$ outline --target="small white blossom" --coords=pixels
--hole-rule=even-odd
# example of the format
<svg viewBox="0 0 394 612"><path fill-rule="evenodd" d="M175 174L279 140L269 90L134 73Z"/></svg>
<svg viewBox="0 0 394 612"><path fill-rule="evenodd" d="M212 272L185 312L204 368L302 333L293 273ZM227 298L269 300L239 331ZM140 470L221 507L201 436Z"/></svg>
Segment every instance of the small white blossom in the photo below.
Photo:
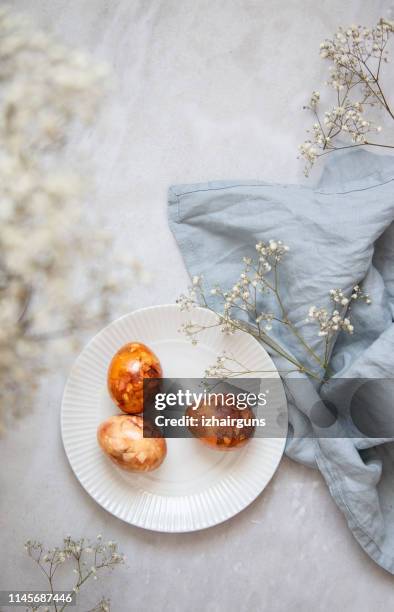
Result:
<svg viewBox="0 0 394 612"><path fill-rule="evenodd" d="M348 28L340 27L333 37L320 43L320 57L331 63L327 85L333 89L336 103L321 115L319 112L320 92L314 91L307 107L313 112L314 120L308 138L299 148L300 156L306 160L305 174L308 175L311 168L319 156L347 146L379 145L373 135L381 132L381 126L376 124L372 116L365 115L376 107L383 109L392 121L393 112L388 103L388 96L384 94L381 77L383 67L388 61L388 41L393 31L391 20L381 19L375 27L352 26ZM341 136L347 136L351 143L336 144L336 140Z"/></svg>
<svg viewBox="0 0 394 612"><path fill-rule="evenodd" d="M341 330L353 335L354 328L349 317L335 309L331 313L325 308L319 308L312 306L309 310L308 317L308 321L314 321L318 323L319 327L319 336L329 336ZM346 297L341 289L331 289L329 293L331 300L334 304L338 304L343 308L345 313L351 301L362 300L369 304L370 300L369 296L362 291L358 284L353 289L349 299Z"/></svg>

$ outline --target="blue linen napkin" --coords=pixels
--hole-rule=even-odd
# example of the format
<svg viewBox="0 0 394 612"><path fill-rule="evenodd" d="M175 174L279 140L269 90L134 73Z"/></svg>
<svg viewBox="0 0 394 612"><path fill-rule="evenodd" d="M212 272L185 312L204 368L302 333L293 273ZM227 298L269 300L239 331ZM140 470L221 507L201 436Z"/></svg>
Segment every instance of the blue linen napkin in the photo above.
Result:
<svg viewBox="0 0 394 612"><path fill-rule="evenodd" d="M336 340L330 363L334 376L321 386L312 382L298 386L293 377L286 382L289 392L289 436L286 446L288 456L307 465L320 469L337 504L344 514L355 537L367 553L386 570L394 574L394 429L382 436L382 423L392 423L394 410L394 385L364 386L354 402L354 382L363 379L394 379L394 157L375 155L360 149L330 155L319 183L314 186L275 184L258 181L222 181L191 185L172 186L169 191L169 215L170 225L191 275L203 275L208 287L218 283L224 288L230 288L239 275L244 255L254 255L257 241L281 240L292 249L281 265L281 293L290 318L314 350L321 351L321 341L314 326L305 322L311 305L329 307L328 290L338 287L350 294L352 287L360 281L373 300L370 306L356 302L351 314L356 332L351 336L341 333ZM306 356L294 339L279 326L273 327L272 334L295 356L305 362ZM320 410L328 412L329 436L317 425L311 413L320 398L325 401ZM379 421L379 433L371 437L365 436L353 421L359 415L370 424ZM278 370L288 368L288 364L270 352ZM328 407L332 403L338 412L333 420Z"/></svg>

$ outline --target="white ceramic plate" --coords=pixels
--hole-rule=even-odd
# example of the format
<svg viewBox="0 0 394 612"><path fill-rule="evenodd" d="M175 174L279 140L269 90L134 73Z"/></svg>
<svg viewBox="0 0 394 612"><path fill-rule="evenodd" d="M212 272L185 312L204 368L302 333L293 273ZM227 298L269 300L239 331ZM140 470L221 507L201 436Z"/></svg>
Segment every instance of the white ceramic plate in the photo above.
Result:
<svg viewBox="0 0 394 612"><path fill-rule="evenodd" d="M179 331L181 324L190 319L205 324L212 323L216 316L204 309L184 313L175 305L164 305L139 310L120 318L99 332L84 349L72 369L63 397L61 424L64 447L74 473L87 492L103 507L116 516L131 524L148 529L166 532L184 532L203 529L229 519L250 504L266 486L276 469L283 453L285 438L253 438L244 448L226 453L212 450L195 439L167 439L168 457L157 471L141 474L127 473L118 468L100 451L96 439L96 431L100 422L111 415L121 413L111 401L106 388L107 368L114 353L125 343L136 340L145 343L159 356L165 377L202 377L206 368L214 363L218 354L224 350L237 356L240 362L253 370L276 370L267 353L256 340L242 332L229 336L223 334L216 328L204 331L198 344L194 347ZM278 400L284 409L285 398L282 393ZM279 376L267 372L266 377Z"/></svg>

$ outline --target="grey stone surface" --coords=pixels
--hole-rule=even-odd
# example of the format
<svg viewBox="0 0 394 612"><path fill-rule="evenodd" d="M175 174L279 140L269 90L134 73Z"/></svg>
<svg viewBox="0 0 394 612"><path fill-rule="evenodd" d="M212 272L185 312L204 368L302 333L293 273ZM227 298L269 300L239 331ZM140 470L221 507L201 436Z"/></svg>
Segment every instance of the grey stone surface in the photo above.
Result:
<svg viewBox="0 0 394 612"><path fill-rule="evenodd" d="M276 0L83 0L14 0L13 5L32 14L38 23L53 29L65 42L83 47L112 65L115 75L114 94L110 99L106 123L81 136L85 150L96 168L96 193L90 204L91 213L104 215L106 225L116 234L117 249L126 246L133 250L153 276L153 286L140 289L131 288L128 309L173 301L187 284L186 272L166 222L166 189L172 183L227 178L253 178L291 182L301 180L302 168L297 158L297 147L310 120L301 110L310 92L324 81L326 69L317 54L319 42L340 24L371 23L390 8L390 2L291 0L281 3ZM183 535L150 533L120 522L95 504L76 481L66 460L60 438L59 413L65 373L61 372L46 380L34 410L0 443L1 483L1 557L0 588L39 588L45 585L22 549L26 538L39 538L53 546L66 534L95 536L98 532L118 541L128 558L127 566L99 582L90 584L77 609L86 610L102 593L111 597L114 612L141 610L229 612L278 611L307 612L391 610L394 606L393 578L373 564L355 543L319 475L284 459L272 482L255 503L231 521L206 531Z"/></svg>

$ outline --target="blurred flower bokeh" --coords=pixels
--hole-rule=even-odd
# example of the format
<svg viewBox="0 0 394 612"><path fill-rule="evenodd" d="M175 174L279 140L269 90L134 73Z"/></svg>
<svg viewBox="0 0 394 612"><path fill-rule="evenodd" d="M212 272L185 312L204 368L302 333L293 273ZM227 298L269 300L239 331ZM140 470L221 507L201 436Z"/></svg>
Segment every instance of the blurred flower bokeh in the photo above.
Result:
<svg viewBox="0 0 394 612"><path fill-rule="evenodd" d="M21 414L32 404L32 396L42 373L48 365L45 355L49 341L63 339L62 351L66 351L69 333L109 317L113 297L120 284L112 271L122 269L129 277L140 272L137 266L133 272L132 257L111 268L108 256L103 257L110 247L110 238L99 226L97 219L91 224L84 213L84 194L87 184L78 167L77 152L70 144L79 125L85 127L96 119L100 104L108 88L108 69L85 54L61 45L50 35L35 28L25 16L13 13L9 8L0 8L0 74L1 84L0 109L0 427L6 427L7 418Z"/></svg>

